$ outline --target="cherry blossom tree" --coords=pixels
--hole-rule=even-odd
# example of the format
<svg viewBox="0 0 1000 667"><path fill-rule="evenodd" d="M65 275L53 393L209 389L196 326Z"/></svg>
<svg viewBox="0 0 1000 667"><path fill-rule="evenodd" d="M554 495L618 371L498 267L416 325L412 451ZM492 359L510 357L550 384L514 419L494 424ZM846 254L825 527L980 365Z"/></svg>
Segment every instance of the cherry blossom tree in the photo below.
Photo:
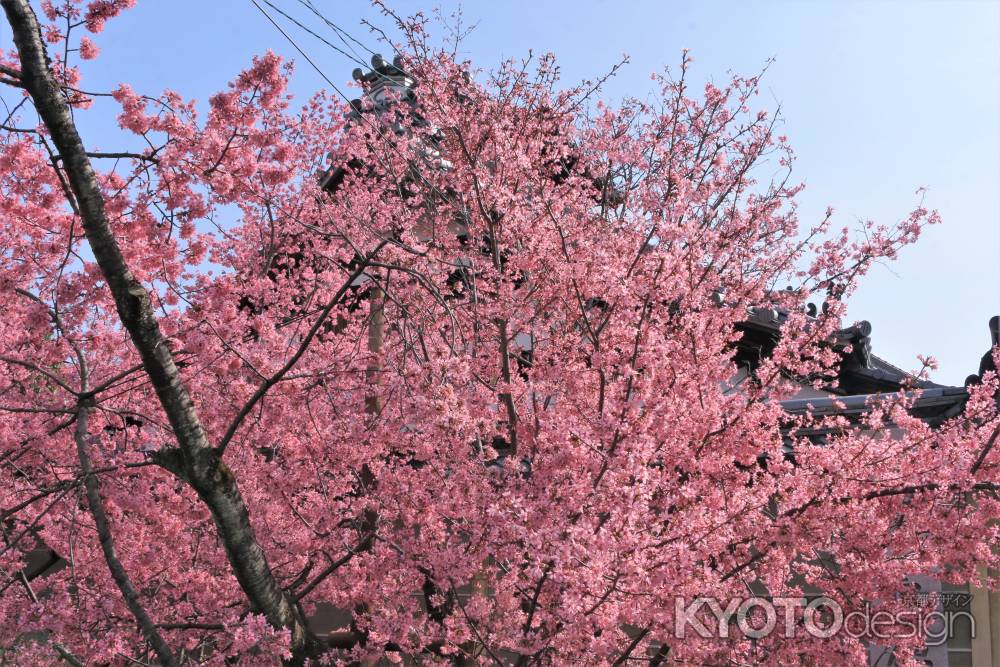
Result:
<svg viewBox="0 0 1000 667"><path fill-rule="evenodd" d="M802 227L796 214L791 149L777 131L778 117L756 109L759 75L691 91L688 58L653 79L657 94L612 108L595 101L600 82L563 89L551 56L475 71L429 39L424 19L401 19L400 66L418 92L354 110L322 92L294 107L285 87L292 68L271 52L257 58L198 114L194 102L173 91L86 91L80 62L99 55L91 36L135 0L41 0L38 14L26 0L1 0L15 48L0 52L0 81L10 102L0 132L0 284L6 308L0 322L0 501L0 647L10 664L327 664L379 658L464 664L762 664L829 664L865 653L850 637L674 638L676 599L825 591L849 610L872 600L891 610L914 573L967 582L996 561L997 379L991 371L970 389L964 411L933 429L908 411L919 390L891 395L851 426L842 417L790 416L777 403L807 385L826 387L842 357L828 342L842 325L843 305L873 262L890 259L938 217L920 205L896 224L835 233L831 217ZM776 349L735 392L733 350L748 308L761 305L788 313ZM89 150L73 118L106 94L118 105L123 143L145 149L102 153ZM349 619L338 633L320 633L309 623L319 605L331 605ZM57 555L62 566L32 573L29 557L42 549ZM903 661L921 646L919 636L894 647ZM337 187L322 188L316 173L333 166ZM805 314L815 293L827 300L822 313ZM829 432L822 443L801 434L817 427Z"/></svg>

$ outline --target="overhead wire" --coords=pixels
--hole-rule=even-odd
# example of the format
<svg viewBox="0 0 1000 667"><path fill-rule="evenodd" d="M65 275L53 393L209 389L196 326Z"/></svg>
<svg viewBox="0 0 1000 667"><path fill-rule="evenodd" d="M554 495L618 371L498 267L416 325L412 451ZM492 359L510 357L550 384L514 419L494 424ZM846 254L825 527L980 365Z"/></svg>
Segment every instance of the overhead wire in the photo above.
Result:
<svg viewBox="0 0 1000 667"><path fill-rule="evenodd" d="M298 44L274 19L256 0L249 0L306 60L321 77L346 101L350 104L351 100L347 96L326 74ZM273 8L274 6L267 0L262 0L267 4Z"/></svg>
<svg viewBox="0 0 1000 667"><path fill-rule="evenodd" d="M368 65L355 53L349 53L326 39L268 0L261 0L265 4L301 29L322 42L330 48L352 61L359 64L363 67Z"/></svg>
<svg viewBox="0 0 1000 667"><path fill-rule="evenodd" d="M356 53L352 47L347 42L348 39L353 42L372 55L376 53L365 44L353 36L346 30L342 28L317 9L311 0L299 0L297 1L311 11L315 16L321 20L332 30L336 33L341 40L351 51ZM395 47L390 43L389 45L395 52Z"/></svg>
<svg viewBox="0 0 1000 667"><path fill-rule="evenodd" d="M342 35L346 35L352 41L359 45L373 56L379 55L345 30L329 20L310 2L306 4L303 0L298 0L320 19L324 21L351 52L350 54L334 44L268 0L261 0L267 5L300 28L336 52L364 68L369 66L353 48L348 43ZM374 74L383 79L389 79L380 72L373 70ZM395 51L395 46L389 45Z"/></svg>
<svg viewBox="0 0 1000 667"><path fill-rule="evenodd" d="M249 0L302 56L321 77L335 91L350 105L354 107L353 101L344 93L304 50L256 0ZM398 146L386 136L382 129L375 124L368 116L359 112L358 116L371 127L384 142L403 157L408 157L400 151ZM346 55L344 51L333 45L272 4L269 0L261 0L266 4L311 34L317 37L340 53ZM443 192L429 181L419 170L413 170L418 178L446 203L452 203L450 198ZM357 62L354 58L346 56Z"/></svg>

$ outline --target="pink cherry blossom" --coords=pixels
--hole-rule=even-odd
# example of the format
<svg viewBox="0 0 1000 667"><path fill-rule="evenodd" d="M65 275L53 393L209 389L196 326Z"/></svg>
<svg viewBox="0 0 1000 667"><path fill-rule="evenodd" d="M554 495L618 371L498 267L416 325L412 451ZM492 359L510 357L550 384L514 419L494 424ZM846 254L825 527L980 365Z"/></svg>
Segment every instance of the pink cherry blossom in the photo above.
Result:
<svg viewBox="0 0 1000 667"><path fill-rule="evenodd" d="M588 87L562 87L554 56L478 71L432 44L425 18L401 20L400 68L416 84L413 104L398 94L359 113L326 92L295 102L287 94L291 67L273 52L258 56L200 108L180 91L138 91L125 82L111 93L126 152L102 147L80 170L63 129L36 119L40 89L0 133L0 369L0 503L6 540L0 548L0 650L12 665L52 664L68 655L86 665L173 660L180 664L339 664L384 657L389 661L601 665L641 658L681 664L844 664L864 658L863 643L850 638L672 639L677 599L740 597L750 586L788 595L822 589L851 611L870 601L902 610L912 574L969 582L981 566L997 567L997 376L989 370L968 391L963 410L932 426L915 415L920 383L881 396L858 418L781 408L802 387L836 393L838 369L859 342L837 346L846 301L874 263L891 259L939 217L918 199L897 224L873 224L860 235L836 227L832 207L820 221L798 219L792 152L758 104L761 76L739 77L693 92L686 51L678 68L655 74L650 99L587 109ZM72 14L96 34L132 1L42 2L42 17L56 27ZM751 313L771 314L781 331L748 376L734 361ZM52 58L54 88L72 96L82 72ZM343 627L322 636L307 621L334 609ZM39 66L22 52L0 55L12 70ZM899 661L911 660L922 643L915 637L896 646ZM363 89L403 74L386 66ZM96 56L95 43L82 38L80 57ZM809 300L827 303L815 316L805 314Z"/></svg>
<svg viewBox="0 0 1000 667"><path fill-rule="evenodd" d="M85 60L91 60L97 57L100 51L93 41L86 37L81 37L79 44L79 49L80 57Z"/></svg>

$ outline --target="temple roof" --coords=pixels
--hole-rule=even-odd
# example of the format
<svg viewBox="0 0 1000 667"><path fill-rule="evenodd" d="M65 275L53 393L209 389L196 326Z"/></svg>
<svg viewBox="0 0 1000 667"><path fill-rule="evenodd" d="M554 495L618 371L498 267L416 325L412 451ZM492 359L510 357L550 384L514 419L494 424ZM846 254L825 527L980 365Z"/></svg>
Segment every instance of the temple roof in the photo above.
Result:
<svg viewBox="0 0 1000 667"><path fill-rule="evenodd" d="M888 394L862 394L858 395L787 399L781 402L782 409L791 414L802 414L807 412L816 416L842 415L849 418L861 416L875 406L886 401L895 400L896 396ZM968 391L963 387L939 386L904 393L904 395L913 400L910 413L934 425L960 413L968 397Z"/></svg>
<svg viewBox="0 0 1000 667"><path fill-rule="evenodd" d="M838 376L829 378L825 390L838 395L856 395L895 392L905 389L917 388L930 389L944 386L925 380L921 380L871 352L872 324L865 320L861 320L851 326L838 330L828 343L843 354ZM745 334L737 345L736 361L754 370L761 361L772 354L780 336L780 329L787 319L788 312L774 308L757 307L748 309L747 318L736 326ZM811 308L809 312L814 313L816 308Z"/></svg>

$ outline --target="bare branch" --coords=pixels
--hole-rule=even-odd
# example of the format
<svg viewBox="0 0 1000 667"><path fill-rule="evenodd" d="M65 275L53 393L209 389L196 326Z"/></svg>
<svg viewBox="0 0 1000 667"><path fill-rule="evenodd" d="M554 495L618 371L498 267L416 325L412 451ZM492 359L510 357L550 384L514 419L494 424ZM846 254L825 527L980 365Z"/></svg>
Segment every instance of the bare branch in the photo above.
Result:
<svg viewBox="0 0 1000 667"><path fill-rule="evenodd" d="M994 429L990 437L978 455L976 460L971 468L971 472L974 474L979 470L989 453L992 449L1000 435L1000 423Z"/></svg>
<svg viewBox="0 0 1000 667"><path fill-rule="evenodd" d="M139 600L139 595L117 555L111 530L100 493L99 484L91 463L87 431L90 411L92 407L88 401L80 405L74 435L90 512L94 519L95 525L102 550L111 575L131 612L139 624L143 634L153 647L161 663L168 667L176 667L178 663Z"/></svg>
<svg viewBox="0 0 1000 667"><path fill-rule="evenodd" d="M216 451L221 456L243 421L256 405L275 384L279 383L296 364L307 350L331 312L341 301L353 282L363 273L374 256L387 244L384 240L362 260L320 312L309 331L295 352L285 364L262 384L241 409L233 420L220 441Z"/></svg>
<svg viewBox="0 0 1000 667"><path fill-rule="evenodd" d="M348 562L358 553L369 548L373 540L374 535L368 534L353 548L348 548L348 553L333 562L304 587L294 596L294 600L298 602L306 596L335 571Z"/></svg>

